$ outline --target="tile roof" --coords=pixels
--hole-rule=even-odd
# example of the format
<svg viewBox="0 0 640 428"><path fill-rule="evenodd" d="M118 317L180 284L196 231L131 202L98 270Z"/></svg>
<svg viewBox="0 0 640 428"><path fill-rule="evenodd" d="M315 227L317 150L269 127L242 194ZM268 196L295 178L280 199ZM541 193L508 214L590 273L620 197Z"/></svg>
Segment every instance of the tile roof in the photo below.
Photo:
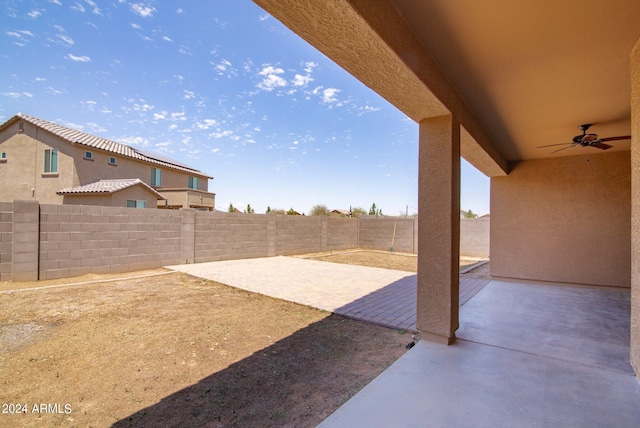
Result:
<svg viewBox="0 0 640 428"><path fill-rule="evenodd" d="M21 113L18 113L0 126L0 130L9 124L21 119L26 121L74 144L81 144L93 148L103 150L126 157L149 163L158 165L188 173L202 177L214 178L200 171L163 156L148 152L144 152L123 144L54 123Z"/></svg>
<svg viewBox="0 0 640 428"><path fill-rule="evenodd" d="M112 194L121 190L140 184L155 194L160 199L167 199L154 189L139 179L135 178L136 179L118 179L102 180L92 183L86 185L62 189L56 192L58 195L75 195L98 194Z"/></svg>

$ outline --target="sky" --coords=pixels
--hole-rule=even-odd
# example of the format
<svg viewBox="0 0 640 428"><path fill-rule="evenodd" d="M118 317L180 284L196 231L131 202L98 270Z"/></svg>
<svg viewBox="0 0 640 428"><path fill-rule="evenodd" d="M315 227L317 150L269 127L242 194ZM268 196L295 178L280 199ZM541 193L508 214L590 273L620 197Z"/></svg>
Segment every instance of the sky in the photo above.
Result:
<svg viewBox="0 0 640 428"><path fill-rule="evenodd" d="M2 44L0 74L0 123L20 112L172 158L214 177L209 183L209 191L216 193L216 209L226 210L231 203L243 211L249 203L256 213L266 212L267 207L308 213L315 204L326 205L329 209L370 208L373 203L386 215L417 212L418 125L249 0L170 1L84 0L5 0L0 16ZM489 213L489 179L463 160L462 173L461 208L480 214Z"/></svg>

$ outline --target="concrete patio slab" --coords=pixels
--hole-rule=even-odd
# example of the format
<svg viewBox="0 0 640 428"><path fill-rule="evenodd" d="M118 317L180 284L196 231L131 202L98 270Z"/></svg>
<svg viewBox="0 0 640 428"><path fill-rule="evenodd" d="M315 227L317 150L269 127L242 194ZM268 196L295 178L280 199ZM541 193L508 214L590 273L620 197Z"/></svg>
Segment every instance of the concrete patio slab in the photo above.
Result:
<svg viewBox="0 0 640 428"><path fill-rule="evenodd" d="M461 327L458 332L458 342L450 346L421 341L382 374L323 422L322 427L364 426L375 427L397 426L410 427L486 427L507 426L530 427L637 427L640 420L640 385L630 370L628 359L628 332L629 320L629 291L542 285L538 284L493 281L460 310Z"/></svg>
<svg viewBox="0 0 640 428"><path fill-rule="evenodd" d="M342 264L284 256L276 257L224 261L172 266L168 268L249 291L325 310L352 318L402 330L416 331L416 275L403 271ZM467 278L461 279L460 292L460 305L466 302L489 282L487 279Z"/></svg>

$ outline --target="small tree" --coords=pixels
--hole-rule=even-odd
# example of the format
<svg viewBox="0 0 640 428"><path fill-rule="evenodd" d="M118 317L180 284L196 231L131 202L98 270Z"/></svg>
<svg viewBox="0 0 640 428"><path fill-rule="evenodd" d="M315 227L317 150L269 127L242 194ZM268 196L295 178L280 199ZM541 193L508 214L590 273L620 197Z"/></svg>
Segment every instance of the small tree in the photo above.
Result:
<svg viewBox="0 0 640 428"><path fill-rule="evenodd" d="M272 207L268 206L266 212L266 214L271 214L271 208Z"/></svg>
<svg viewBox="0 0 640 428"><path fill-rule="evenodd" d="M369 211L369 215L381 216L383 215L381 210L377 208L375 202L372 205L372 206Z"/></svg>
<svg viewBox="0 0 640 428"><path fill-rule="evenodd" d="M292 208L289 209L291 210L288 210L286 214L289 215L297 215L298 213Z"/></svg>
<svg viewBox="0 0 640 428"><path fill-rule="evenodd" d="M248 204L246 210L245 208L245 213L252 214L255 212L253 208L252 208L250 204Z"/></svg>
<svg viewBox="0 0 640 428"><path fill-rule="evenodd" d="M464 218L476 218L478 217L477 214L473 213L471 209L468 210L468 211L464 213Z"/></svg>
<svg viewBox="0 0 640 428"><path fill-rule="evenodd" d="M364 215L368 213L366 211L364 208L360 207L355 207L351 209L351 215L352 217L356 217L360 215Z"/></svg>
<svg viewBox="0 0 640 428"><path fill-rule="evenodd" d="M328 215L329 211L326 205L319 204L313 206L309 214L310 215L315 216Z"/></svg>
<svg viewBox="0 0 640 428"><path fill-rule="evenodd" d="M229 205L228 212L232 213L235 212L235 208L231 202Z"/></svg>

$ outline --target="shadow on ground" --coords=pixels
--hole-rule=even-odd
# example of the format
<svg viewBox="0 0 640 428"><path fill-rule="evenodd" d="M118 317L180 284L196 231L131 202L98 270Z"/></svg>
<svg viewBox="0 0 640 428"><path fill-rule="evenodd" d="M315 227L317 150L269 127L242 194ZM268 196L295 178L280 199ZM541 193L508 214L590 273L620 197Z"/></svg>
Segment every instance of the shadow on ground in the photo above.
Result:
<svg viewBox="0 0 640 428"><path fill-rule="evenodd" d="M156 404L143 409L115 423L114 427L169 426L316 426L405 352L404 344L412 339L393 330L348 319L338 315L332 315L309 326L194 384L162 399ZM252 340L248 337L236 340Z"/></svg>

